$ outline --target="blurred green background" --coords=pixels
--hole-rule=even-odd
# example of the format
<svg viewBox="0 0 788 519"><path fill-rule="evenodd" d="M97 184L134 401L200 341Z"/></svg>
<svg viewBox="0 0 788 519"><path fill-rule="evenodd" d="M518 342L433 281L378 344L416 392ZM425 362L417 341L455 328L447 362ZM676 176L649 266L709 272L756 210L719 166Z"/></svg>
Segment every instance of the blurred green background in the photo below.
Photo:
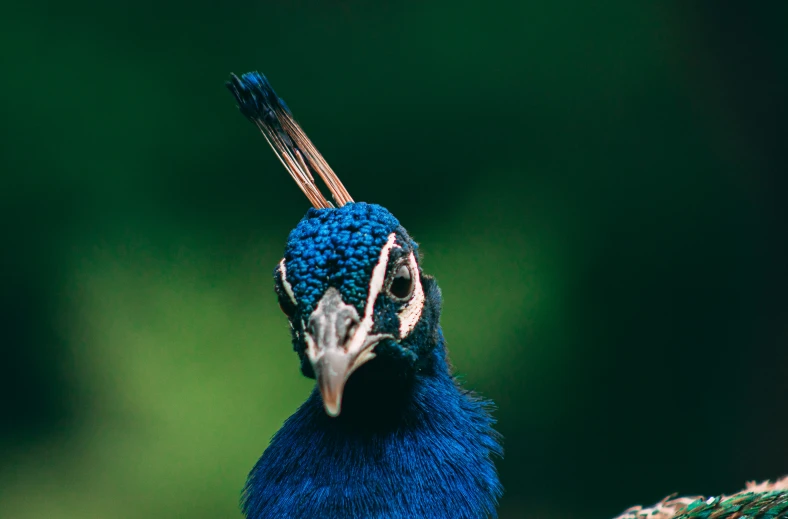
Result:
<svg viewBox="0 0 788 519"><path fill-rule="evenodd" d="M237 503L245 476L282 422L310 392L311 381L302 378L272 291L271 274L290 230L309 206L254 127L241 117L223 83L230 72L264 71L356 199L387 206L422 244L425 269L438 278L445 300L443 322L454 364L470 386L495 399L507 454L499 466L507 490L500 517L601 519L672 493L735 492L746 480L788 475L788 366L787 183L788 2L453 2L261 1L84 2L5 5L0 20L1 93L0 218L3 228L0 377L0 518L238 518Z"/></svg>

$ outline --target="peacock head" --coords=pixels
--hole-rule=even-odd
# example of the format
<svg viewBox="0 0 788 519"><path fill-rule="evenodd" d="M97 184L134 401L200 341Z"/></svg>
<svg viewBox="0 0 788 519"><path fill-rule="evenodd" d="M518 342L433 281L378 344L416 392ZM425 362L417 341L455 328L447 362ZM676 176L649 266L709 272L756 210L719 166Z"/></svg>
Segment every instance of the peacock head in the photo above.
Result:
<svg viewBox="0 0 788 519"><path fill-rule="evenodd" d="M438 342L439 291L433 279L423 274L419 265L418 246L391 213L379 205L353 201L337 177L293 118L289 110L261 74L254 72L239 77L232 75L228 86L237 99L241 112L259 127L268 142L313 206L289 235L284 256L274 270L275 289L280 305L291 326L294 349L299 354L303 374L316 379L326 413L331 416L339 416L346 381L363 365L373 362L379 365L387 365L405 375L414 373ZM331 192L336 206L325 198L315 184L313 172L321 177Z"/></svg>
<svg viewBox="0 0 788 519"><path fill-rule="evenodd" d="M391 213L379 205L363 203L350 203L335 209L311 209L290 234L283 258L275 269L275 286L280 306L290 322L295 350L300 356L303 374L317 379L326 412L333 417L339 414L344 386L348 379L359 367L376 358L378 363L389 363L398 370L415 371L421 358L435 345L436 340L429 340L437 328L436 288L432 279L424 276L419 265L417 245Z"/></svg>

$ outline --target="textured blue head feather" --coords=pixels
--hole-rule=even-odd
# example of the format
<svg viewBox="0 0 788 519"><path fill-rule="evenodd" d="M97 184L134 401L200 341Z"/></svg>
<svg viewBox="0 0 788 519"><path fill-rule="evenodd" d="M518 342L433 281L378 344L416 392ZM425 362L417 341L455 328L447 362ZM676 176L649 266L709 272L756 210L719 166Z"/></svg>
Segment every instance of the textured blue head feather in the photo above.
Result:
<svg viewBox="0 0 788 519"><path fill-rule="evenodd" d="M335 286L340 290L346 303L354 305L361 315L364 309L373 268L377 264L381 249L392 232L396 234L398 244L408 250L415 250L416 246L394 216L382 206L360 202L349 204L337 209L310 209L289 236L284 256L288 280L303 312L311 313L328 287Z"/></svg>

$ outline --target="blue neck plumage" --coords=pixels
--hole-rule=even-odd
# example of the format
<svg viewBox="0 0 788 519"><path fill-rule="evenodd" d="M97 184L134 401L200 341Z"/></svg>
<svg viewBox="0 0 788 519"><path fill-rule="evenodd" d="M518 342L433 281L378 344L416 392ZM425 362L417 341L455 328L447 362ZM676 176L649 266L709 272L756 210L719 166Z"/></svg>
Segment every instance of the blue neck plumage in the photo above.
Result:
<svg viewBox="0 0 788 519"><path fill-rule="evenodd" d="M502 491L492 459L502 454L497 433L492 428L493 420L489 414L490 403L459 387L449 370L443 336L438 331L438 343L415 375L407 378L381 372L374 361L358 370L348 382L342 414L337 418L328 418L316 390L273 438L269 446L250 474L244 494L243 511L249 519L307 518L356 519L482 519L495 516L496 502Z"/></svg>

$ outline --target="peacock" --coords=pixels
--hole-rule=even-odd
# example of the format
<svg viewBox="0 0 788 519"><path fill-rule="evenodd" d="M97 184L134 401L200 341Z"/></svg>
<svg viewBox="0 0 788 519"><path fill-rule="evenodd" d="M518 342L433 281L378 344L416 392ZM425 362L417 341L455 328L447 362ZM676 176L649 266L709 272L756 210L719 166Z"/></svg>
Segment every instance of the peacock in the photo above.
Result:
<svg viewBox="0 0 788 519"><path fill-rule="evenodd" d="M503 456L502 439L494 428L493 402L463 388L451 370L440 322L441 292L434 278L422 272L419 246L391 212L379 205L354 201L262 73L254 72L232 76L227 83L241 110L257 127L312 205L287 238L284 254L273 273L276 298L289 323L293 345L303 375L317 380L313 392L274 436L247 478L240 505L247 519L309 519L483 519L497 516L497 503L503 492L494 462ZM788 478L773 484L766 483L727 498L668 498L652 508L630 508L618 519L717 518L788 518ZM333 203L326 198L315 183L315 172L330 191Z"/></svg>

